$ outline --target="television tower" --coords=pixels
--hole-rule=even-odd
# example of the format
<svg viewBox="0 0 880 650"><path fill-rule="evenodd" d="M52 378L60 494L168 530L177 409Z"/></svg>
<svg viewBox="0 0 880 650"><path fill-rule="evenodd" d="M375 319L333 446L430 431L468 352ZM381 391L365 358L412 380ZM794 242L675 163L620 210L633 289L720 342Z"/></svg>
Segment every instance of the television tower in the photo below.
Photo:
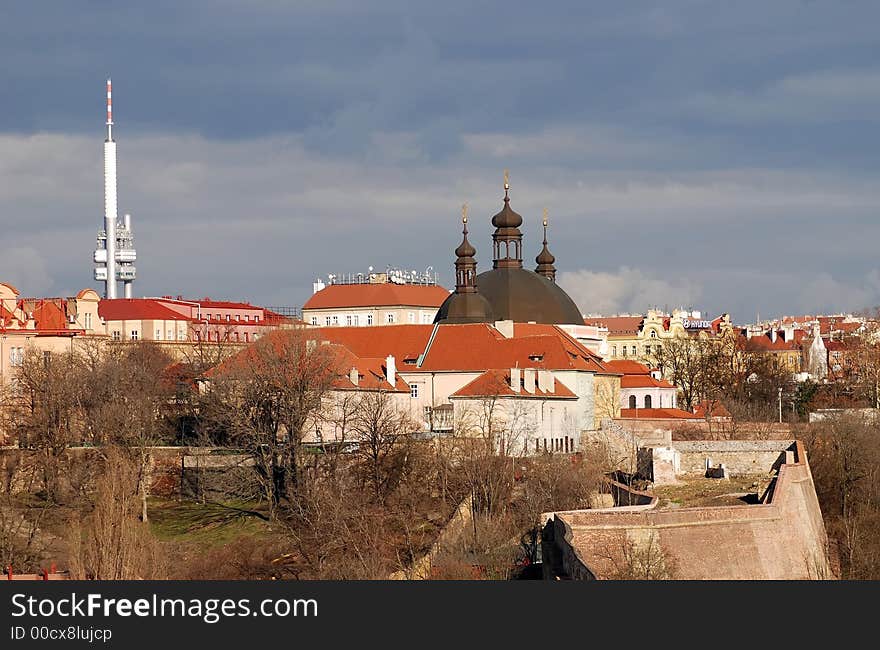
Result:
<svg viewBox="0 0 880 650"><path fill-rule="evenodd" d="M118 222L117 193L116 145L112 133L112 83L108 78L106 88L106 137L104 143L104 229L98 232L97 247L94 253L94 262L98 265L94 270L95 280L105 282L104 297L110 299L117 298L117 281L123 281L125 298L132 298L132 285L137 273L133 263L136 259L136 252L134 248L130 214L125 214L122 224Z"/></svg>

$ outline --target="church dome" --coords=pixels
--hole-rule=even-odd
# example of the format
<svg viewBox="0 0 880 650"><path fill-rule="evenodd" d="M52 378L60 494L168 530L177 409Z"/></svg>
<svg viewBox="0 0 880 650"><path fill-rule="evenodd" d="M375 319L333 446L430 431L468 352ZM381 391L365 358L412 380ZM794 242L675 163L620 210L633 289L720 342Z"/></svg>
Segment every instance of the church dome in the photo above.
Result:
<svg viewBox="0 0 880 650"><path fill-rule="evenodd" d="M536 258L536 263L540 266L553 265L555 261L555 256L552 255L547 247L546 241L542 249L542 250Z"/></svg>
<svg viewBox="0 0 880 650"><path fill-rule="evenodd" d="M434 322L451 323L491 323L497 321L489 301L480 293L451 293L449 297L443 302L438 311Z"/></svg>
<svg viewBox="0 0 880 650"><path fill-rule="evenodd" d="M564 290L550 280L534 272L524 269L502 268L487 271L477 275L476 283L482 296L486 298L498 320L512 320L516 322L530 322L556 324L583 324L583 317L577 306Z"/></svg>
<svg viewBox="0 0 880 650"><path fill-rule="evenodd" d="M509 197L505 194L503 208L495 215L494 215L491 222L494 227L500 229L515 229L520 227L523 222L523 218L510 207L510 202Z"/></svg>

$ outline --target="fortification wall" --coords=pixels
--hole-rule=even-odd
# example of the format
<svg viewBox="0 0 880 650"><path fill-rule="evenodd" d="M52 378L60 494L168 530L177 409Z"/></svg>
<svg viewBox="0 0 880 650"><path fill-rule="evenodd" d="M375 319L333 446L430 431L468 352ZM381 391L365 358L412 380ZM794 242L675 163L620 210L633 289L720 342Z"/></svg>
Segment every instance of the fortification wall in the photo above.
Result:
<svg viewBox="0 0 880 650"><path fill-rule="evenodd" d="M711 465L724 464L731 476L766 474L780 464L780 460L786 450L792 447L794 440L715 440L693 441L675 441L672 446L679 453L680 459L679 474L684 475L705 475L706 460L711 459Z"/></svg>
<svg viewBox="0 0 880 650"><path fill-rule="evenodd" d="M798 441L790 446L790 462L781 464L774 492L766 503L757 505L664 509L644 507L545 513L549 527L558 528L557 520L561 520L571 532L568 538L556 536L546 554L579 559L585 565L570 575L587 572L601 578L612 576L619 569L624 549L658 548L665 564L677 579L813 579L831 577L826 551L827 539L811 474L802 444Z"/></svg>

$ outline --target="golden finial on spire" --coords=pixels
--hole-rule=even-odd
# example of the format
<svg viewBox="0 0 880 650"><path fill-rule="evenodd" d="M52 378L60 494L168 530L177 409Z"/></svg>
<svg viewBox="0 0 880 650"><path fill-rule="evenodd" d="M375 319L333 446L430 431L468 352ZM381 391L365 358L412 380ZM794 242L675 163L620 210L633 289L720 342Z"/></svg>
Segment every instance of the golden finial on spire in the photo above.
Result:
<svg viewBox="0 0 880 650"><path fill-rule="evenodd" d="M548 224L548 208L545 207L543 210L543 226L546 228Z"/></svg>
<svg viewBox="0 0 880 650"><path fill-rule="evenodd" d="M505 168L504 173L504 187L505 191L509 190L509 170Z"/></svg>
<svg viewBox="0 0 880 650"><path fill-rule="evenodd" d="M467 215L468 211L468 207L467 203L464 203L461 208L462 222L463 224L467 224L468 217Z"/></svg>

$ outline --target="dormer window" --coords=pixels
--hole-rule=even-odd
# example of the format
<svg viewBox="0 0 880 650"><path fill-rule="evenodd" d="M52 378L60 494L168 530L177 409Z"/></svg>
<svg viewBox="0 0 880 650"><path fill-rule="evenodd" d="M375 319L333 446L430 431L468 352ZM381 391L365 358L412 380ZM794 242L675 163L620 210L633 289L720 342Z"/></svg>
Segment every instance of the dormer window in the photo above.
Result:
<svg viewBox="0 0 880 650"><path fill-rule="evenodd" d="M529 355L529 360L535 362L539 362L543 360L543 354L531 354L533 355Z"/></svg>

